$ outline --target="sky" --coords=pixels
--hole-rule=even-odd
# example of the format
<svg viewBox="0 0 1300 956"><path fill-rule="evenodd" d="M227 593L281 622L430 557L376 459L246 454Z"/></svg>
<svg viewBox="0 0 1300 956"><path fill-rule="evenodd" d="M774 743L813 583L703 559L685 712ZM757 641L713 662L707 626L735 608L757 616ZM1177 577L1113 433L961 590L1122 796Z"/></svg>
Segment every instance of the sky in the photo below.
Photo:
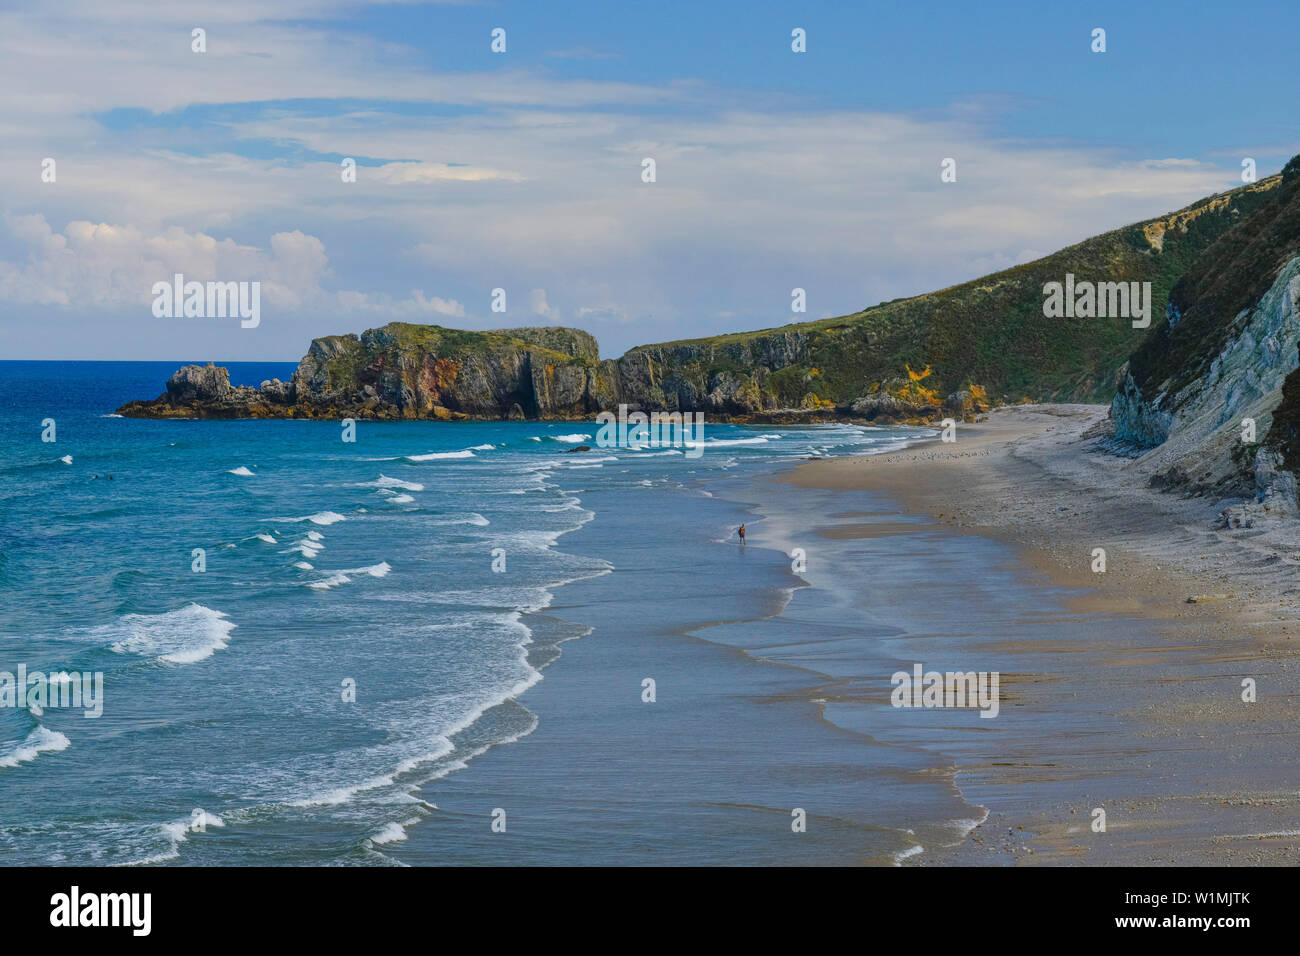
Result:
<svg viewBox="0 0 1300 956"><path fill-rule="evenodd" d="M978 277L1241 184L1243 157L1267 176L1300 151L1294 108L1296 3L1029 3L471 2L68 0L0 6L0 359L298 360L312 338L405 321L474 329L566 324L594 333L606 358L642 344L834 316ZM260 282L260 319L155 316L153 285L179 273L188 281ZM806 313L791 312L793 289L805 289ZM940 181L943 159L955 159L956 181ZM805 30L806 52L792 51L792 30ZM505 289L505 312L493 312L493 289ZM193 29L205 30L206 52L193 51ZM492 51L493 30L505 30L505 52ZM355 182L344 182L342 161L356 160ZM1106 52L1092 51L1096 28L1105 29ZM655 160L655 182L643 182L644 159Z"/></svg>

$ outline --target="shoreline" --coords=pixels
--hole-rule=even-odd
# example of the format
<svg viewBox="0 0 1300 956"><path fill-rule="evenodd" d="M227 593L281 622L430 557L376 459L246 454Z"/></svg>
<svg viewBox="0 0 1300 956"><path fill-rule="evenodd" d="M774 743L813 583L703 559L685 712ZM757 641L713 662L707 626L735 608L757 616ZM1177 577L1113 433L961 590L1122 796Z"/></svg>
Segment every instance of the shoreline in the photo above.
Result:
<svg viewBox="0 0 1300 956"><path fill-rule="evenodd" d="M1039 639L1011 638L994 645L1014 676L1003 684L1004 712L1026 727L1040 721L1039 735L990 734L984 750L957 756L959 786L971 802L990 807L989 818L952 851L926 852L916 863L1214 864L1296 862L1300 808L1284 768L1293 766L1300 704L1295 694L1297 607L1292 542L1300 548L1300 522L1264 518L1251 529L1215 530L1213 519L1225 502L1163 494L1144 487L1140 463L1098 450L1104 406L1017 406L993 412L986 423L958 426L956 443L923 440L899 451L869 456L806 461L773 482L821 492L868 492L902 505L900 517L924 516L944 531L998 542L1011 551L1025 578L1057 601L1066 614L1045 620ZM813 529L824 538L878 538L898 531L835 514L839 520ZM1102 735L1051 723L1074 707L1079 722L1119 720ZM1089 815L1095 807L1111 807L1110 833L1091 833ZM1085 621L1106 637L1082 640L1063 627ZM1258 701L1245 704L1238 686L1246 676L1258 681ZM1106 549L1106 572L1092 571L1095 547ZM950 647L971 646L952 634Z"/></svg>
<svg viewBox="0 0 1300 956"><path fill-rule="evenodd" d="M682 576L682 568L649 561L638 537L620 533L604 541L587 533L565 540L566 553L608 560L615 571L564 585L541 616L584 634L563 647L563 661L515 703L536 719L528 733L478 753L467 766L421 787L417 797L437 810L385 853L400 863L502 862L517 865L553 865L556 846L581 847L584 860L605 865L682 864L707 865L885 865L909 849L905 830L917 798L952 802L944 780L914 774L916 760L829 721L809 702L839 681L771 654L789 636L783 616L799 586L783 553L755 542L741 547L728 537L741 519L759 528L766 520L741 500L716 494L721 476L692 488L662 489L668 533L684 550L727 567L734 587L719 591L716 576ZM616 525L622 488L583 494L583 506ZM484 820L492 806L507 807L515 840L492 835ZM793 807L807 807L809 832L790 844ZM866 766L888 779L878 790L864 790L857 775ZM658 700L646 702L644 679L654 678ZM747 484L768 479L759 475L739 479Z"/></svg>
<svg viewBox="0 0 1300 956"><path fill-rule="evenodd" d="M1075 599L1086 609L1146 614L1157 620L1189 616L1213 625L1250 627L1262 643L1290 645L1300 633L1300 582L1289 580L1285 569L1300 571L1300 521L1256 518L1257 529L1215 530L1212 523L1222 504L1240 499L1182 498L1133 484L1132 461L1096 449L1101 436L1086 434L1105 419L1106 405L1029 405L994 409L986 423L958 426L956 442L946 445L937 439L923 439L898 452L805 462L777 481L805 488L878 491L903 503L909 513L924 514L951 530L993 538L1014 546L1027 565L1064 587L1094 589L1096 593ZM1096 546L1106 550L1106 573L1091 571ZM1277 569L1261 579L1261 565Z"/></svg>

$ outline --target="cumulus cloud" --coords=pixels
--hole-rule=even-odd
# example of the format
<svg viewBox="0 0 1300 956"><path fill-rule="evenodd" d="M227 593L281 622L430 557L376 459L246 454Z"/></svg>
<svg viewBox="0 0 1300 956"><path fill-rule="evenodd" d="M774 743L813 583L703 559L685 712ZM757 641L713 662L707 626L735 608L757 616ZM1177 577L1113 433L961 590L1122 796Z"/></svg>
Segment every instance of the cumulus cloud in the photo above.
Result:
<svg viewBox="0 0 1300 956"><path fill-rule="evenodd" d="M97 309L126 310L152 304L154 282L170 282L178 272L188 281L258 281L266 304L285 311L320 309L331 315L340 312L382 314L392 317L465 316L463 304L414 289L406 298L347 290L326 291L321 282L332 273L322 240L297 230L270 235L267 250L173 227L154 235L133 227L74 220L60 233L52 229L41 214L8 216L5 221L10 237L26 247L26 261L20 264L0 260L0 300L67 307L84 312Z"/></svg>
<svg viewBox="0 0 1300 956"><path fill-rule="evenodd" d="M302 320L259 329L287 355L299 351L308 334L356 329L395 318L495 328L488 290L507 287L515 323L565 320L609 333L601 345L612 355L635 343L788 323L792 287L807 288L810 314L837 314L972 278L1130 222L1166 212L1238 182L1238 159L1214 164L1187 157L1133 158L1092 147L1002 139L994 132L1009 103L961 103L916 114L859 109L818 110L787 100L736 111L734 93L686 81L617 84L511 68L464 74L430 69L426 51L331 29L330 16L356 10L354 0L287 0L272 22L249 0L211 7L208 55L158 45L160 29L187 36L192 14L140 0L121 0L140 15L108 15L89 0L72 0L55 11L0 10L0 85L24 91L40 75L41 89L7 97L1 115L0 352L23 304L120 310L135 321L153 283L180 271L193 280L260 280L266 305ZM156 327L124 325L137 334L112 339L123 358ZM211 108L219 96L227 108L210 126L176 110ZM144 116L124 132L101 119L118 108ZM58 157L58 185L40 183L38 158ZM341 182L338 157L361 159L356 183ZM956 183L939 182L939 160L952 155L959 165ZM656 158L658 182L640 182L641 159ZM413 116L410 103L455 105Z"/></svg>
<svg viewBox="0 0 1300 956"><path fill-rule="evenodd" d="M423 290L411 290L408 297L399 300L384 294L370 294L351 291L343 291L336 294L339 305L346 313L379 313L395 318L426 318L438 316L464 318L466 314L463 304L458 301L426 296Z"/></svg>
<svg viewBox="0 0 1300 956"><path fill-rule="evenodd" d="M151 286L181 272L190 281L260 281L268 302L286 308L298 308L321 294L320 280L329 270L322 242L298 231L272 234L269 251L174 227L157 234L146 233L135 227L78 221L69 222L62 233L54 231L41 214L6 216L6 224L12 237L27 247L25 263L0 261L0 297L14 301L91 308L131 306L152 302Z"/></svg>
<svg viewBox="0 0 1300 956"><path fill-rule="evenodd" d="M559 310L549 305L547 299L546 289L532 289L529 295L529 302L532 313L552 321L558 320L560 316Z"/></svg>
<svg viewBox="0 0 1300 956"><path fill-rule="evenodd" d="M445 181L458 182L480 182L498 180L517 182L523 178L520 174L506 171L468 166L431 163L405 162L401 163L388 163L372 169L361 169L358 176L372 176L378 181L392 185L417 184Z"/></svg>

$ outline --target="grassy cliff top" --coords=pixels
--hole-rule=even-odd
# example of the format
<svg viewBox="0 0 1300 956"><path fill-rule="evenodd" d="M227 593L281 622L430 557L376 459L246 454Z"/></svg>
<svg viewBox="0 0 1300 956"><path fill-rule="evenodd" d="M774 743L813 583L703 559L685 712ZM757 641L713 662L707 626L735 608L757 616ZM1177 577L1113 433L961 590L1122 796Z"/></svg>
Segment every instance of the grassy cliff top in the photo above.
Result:
<svg viewBox="0 0 1300 956"><path fill-rule="evenodd" d="M761 337L832 330L853 324L871 315L897 312L922 304L958 304L965 297L989 292L1006 283L1022 284L1025 279L1048 273L1048 281L1060 281L1066 271L1073 271L1081 278L1087 278L1074 269L1075 265L1092 263L1104 269L1109 262L1108 252L1114 253L1122 247L1163 252L1164 237L1172 230L1183 230L1206 213L1221 212L1232 202L1240 203L1245 196L1265 193L1282 184L1284 173L1279 173L1223 193L1215 193L1174 212L1128 225L1094 236L1033 261L949 287L908 297L886 301L853 313L817 320L802 321L761 329L639 345L628 351L686 346L716 346L745 343ZM1108 277L1094 273L1096 281L1105 281ZM1037 293L1041 302L1041 284Z"/></svg>
<svg viewBox="0 0 1300 956"><path fill-rule="evenodd" d="M880 304L852 314L752 331L639 346L628 353L685 349L694 355L680 359L699 377L780 355L772 385L784 403L812 390L820 398L842 402L867 392L874 384L904 378L908 369L932 369L931 386L944 394L976 384L986 387L991 397L1004 400L1106 400L1111 396L1115 372L1148 335L1125 318L1063 319L1043 316L1043 284L1063 281L1068 272L1085 282L1152 282L1151 327L1161 320L1172 287L1211 244L1266 201L1283 181L1281 174L1200 200L1172 213L1106 232L1031 262L937 291Z"/></svg>
<svg viewBox="0 0 1300 956"><path fill-rule="evenodd" d="M491 331L476 331L401 322L392 322L359 335L352 333L319 337L313 341L313 348L319 343L331 352L351 352L357 347L370 353L388 349L425 351L445 357L455 357L478 351L501 349L528 349L553 362L564 363L584 360L588 339L593 346L595 341L589 334L579 330L556 327ZM565 351L566 346L572 348L573 352Z"/></svg>

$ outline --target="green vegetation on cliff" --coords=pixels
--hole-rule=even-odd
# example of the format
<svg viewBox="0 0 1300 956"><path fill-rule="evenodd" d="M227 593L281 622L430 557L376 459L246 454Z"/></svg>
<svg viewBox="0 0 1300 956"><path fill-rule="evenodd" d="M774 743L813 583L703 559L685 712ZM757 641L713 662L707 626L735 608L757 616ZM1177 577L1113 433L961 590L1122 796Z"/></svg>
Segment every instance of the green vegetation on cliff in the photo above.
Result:
<svg viewBox="0 0 1300 956"><path fill-rule="evenodd" d="M1171 315L1154 325L1150 336L1133 354L1129 369L1136 385L1146 393L1153 385L1173 394L1201 376L1237 330L1246 310L1255 305L1269 288L1284 264L1300 250L1300 157L1295 158L1283 170L1278 188L1271 189L1255 209L1217 238L1185 272L1171 292Z"/></svg>
<svg viewBox="0 0 1300 956"><path fill-rule="evenodd" d="M1082 282L1152 282L1152 321L1160 321L1171 289L1198 256L1243 217L1261 205L1282 181L1276 176L1208 198L1169 215L1101 234L1039 260L941 291L885 303L851 315L750 332L642 346L627 354L643 353L657 361L664 390L708 393L719 377L756 389L768 407L814 407L823 403L843 406L879 389L893 394L908 384L907 368L933 370L926 384L940 396L981 385L993 401L1108 399L1114 388L1114 373L1148 333L1122 318L1050 319L1043 316L1043 284L1063 281L1069 272Z"/></svg>
<svg viewBox="0 0 1300 956"><path fill-rule="evenodd" d="M596 340L587 332L559 327L469 331L397 322L356 335L331 335L314 340L289 383L266 383L262 389L232 388L200 369L181 370L164 397L123 405L122 414L150 417L366 417L383 419L518 418L582 419L624 403L646 411L702 411L716 418L799 421L838 417L876 421L929 421L943 414L967 418L996 403L1109 399L1116 387L1118 371L1136 348L1131 367L1146 377L1167 375L1166 365L1194 376L1198 345L1170 335L1165 310L1172 291L1175 313L1213 337L1221 309L1243 306L1258 297L1266 272L1296 228L1288 202L1295 187L1293 162L1283 174L1213 196L1168 215L1108 232L1026 264L937 292L886 302L855 314L762 330L634 347L617 360L600 360ZM1130 317L1050 318L1044 316L1044 285L1064 282L1069 274L1079 283L1151 283L1151 329L1133 329Z"/></svg>

